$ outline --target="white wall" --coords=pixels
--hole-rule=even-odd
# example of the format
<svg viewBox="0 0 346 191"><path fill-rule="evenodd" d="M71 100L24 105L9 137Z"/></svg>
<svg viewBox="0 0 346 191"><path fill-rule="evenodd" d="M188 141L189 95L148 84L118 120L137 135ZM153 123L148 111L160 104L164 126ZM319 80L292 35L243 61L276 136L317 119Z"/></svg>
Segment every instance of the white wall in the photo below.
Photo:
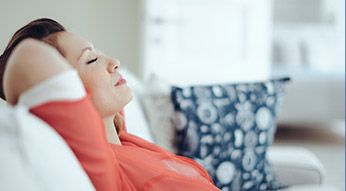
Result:
<svg viewBox="0 0 346 191"><path fill-rule="evenodd" d="M332 122L335 120L345 120L345 13L345 0L274 0L274 53L273 76L287 75L291 77L292 81L288 88L279 118L279 122L284 123L311 123ZM315 127L320 126L311 125Z"/></svg>
<svg viewBox="0 0 346 191"><path fill-rule="evenodd" d="M94 43L96 47L111 56L118 58L122 63L125 66L136 73L139 73L138 68L139 51L138 48L138 17L138 0L103 0L99 1L93 0L61 0L57 1L49 0L32 0L28 1L12 0L0 0L0 51L2 53L8 41L14 32L22 26L34 19L42 17L47 17L55 19L59 21L70 31L79 34Z"/></svg>

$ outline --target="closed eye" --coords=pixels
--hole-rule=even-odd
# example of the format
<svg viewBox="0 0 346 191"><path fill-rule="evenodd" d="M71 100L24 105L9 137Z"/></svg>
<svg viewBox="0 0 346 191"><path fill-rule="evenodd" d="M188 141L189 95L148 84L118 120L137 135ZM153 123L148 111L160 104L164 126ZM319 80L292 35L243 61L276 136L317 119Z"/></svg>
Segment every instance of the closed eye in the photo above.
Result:
<svg viewBox="0 0 346 191"><path fill-rule="evenodd" d="M98 58L96 56L96 58L91 60L86 63L89 64L90 64L96 61L97 61Z"/></svg>

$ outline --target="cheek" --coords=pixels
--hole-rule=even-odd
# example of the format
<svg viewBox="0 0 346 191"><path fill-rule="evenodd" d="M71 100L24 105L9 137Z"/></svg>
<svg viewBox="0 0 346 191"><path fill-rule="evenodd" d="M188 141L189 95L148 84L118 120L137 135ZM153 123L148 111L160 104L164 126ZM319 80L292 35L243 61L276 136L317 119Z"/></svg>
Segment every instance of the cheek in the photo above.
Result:
<svg viewBox="0 0 346 191"><path fill-rule="evenodd" d="M95 92L100 91L98 90L103 88L102 87L98 87L102 84L102 79L99 78L98 75L93 74L96 72L86 71L82 70L84 69L78 68L77 68L79 75L82 81L84 86L87 90L89 94L93 94Z"/></svg>
<svg viewBox="0 0 346 191"><path fill-rule="evenodd" d="M80 74L81 79L86 90L90 96L92 101L96 107L96 109L102 114L101 109L104 108L105 103L103 102L107 101L104 99L108 96L104 96L108 93L105 93L106 89L105 84L102 79L98 78L97 76L91 75L89 75L93 73L90 73L87 75L86 76L84 72L79 71L79 76Z"/></svg>
<svg viewBox="0 0 346 191"><path fill-rule="evenodd" d="M106 101L107 99L107 92L109 88L109 87L107 88L104 83L103 83L97 79L93 80L84 80L83 82L86 89L92 98L94 102L101 103Z"/></svg>
<svg viewBox="0 0 346 191"><path fill-rule="evenodd" d="M101 88L97 88L94 86L90 87L92 88L87 88L87 90L89 93L92 101L99 114L104 118L116 113L117 112L113 109L114 107L112 102L111 102L112 100L106 91L103 91L105 90Z"/></svg>

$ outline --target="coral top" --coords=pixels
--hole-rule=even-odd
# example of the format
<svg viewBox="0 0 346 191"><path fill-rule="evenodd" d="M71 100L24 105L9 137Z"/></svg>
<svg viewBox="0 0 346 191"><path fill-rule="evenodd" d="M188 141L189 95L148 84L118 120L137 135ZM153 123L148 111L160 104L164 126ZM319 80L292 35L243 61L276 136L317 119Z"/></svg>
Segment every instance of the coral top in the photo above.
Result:
<svg viewBox="0 0 346 191"><path fill-rule="evenodd" d="M31 112L48 123L52 127L61 135L70 147L78 159L91 180L97 191L113 191L117 190L129 191L133 190L154 191L177 191L186 190L207 191L220 190L214 186L212 181L205 170L198 164L192 160L184 157L177 156L167 151L162 148L124 131L119 134L122 145L116 145L107 143L103 122L86 94L84 89L76 72L73 70L53 77L36 86L21 96L20 103L29 107Z"/></svg>

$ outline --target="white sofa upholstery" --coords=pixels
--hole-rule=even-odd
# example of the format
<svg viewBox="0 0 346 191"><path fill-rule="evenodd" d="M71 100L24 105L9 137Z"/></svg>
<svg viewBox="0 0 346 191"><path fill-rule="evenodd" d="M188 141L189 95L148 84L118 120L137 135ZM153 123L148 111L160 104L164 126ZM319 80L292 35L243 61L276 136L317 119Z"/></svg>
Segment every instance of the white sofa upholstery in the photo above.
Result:
<svg viewBox="0 0 346 191"><path fill-rule="evenodd" d="M278 177L277 177L279 181L286 185L312 184L318 185L323 183L324 178L325 170L322 164L314 154L310 151L306 149L298 147L280 147L276 146L269 149L268 154L268 158L272 165L272 166Z"/></svg>
<svg viewBox="0 0 346 191"><path fill-rule="evenodd" d="M62 138L51 128L45 123L29 113L26 107L8 107L1 103L0 108L0 190L9 191L25 190L28 191L60 191L64 190L69 191L83 190L87 191L95 190L91 182L74 155Z"/></svg>
<svg viewBox="0 0 346 191"><path fill-rule="evenodd" d="M293 186L289 188L284 190L285 191L339 191L338 189L332 186L324 185L299 185L297 186Z"/></svg>
<svg viewBox="0 0 346 191"><path fill-rule="evenodd" d="M336 120L344 119L345 113L345 93L344 89L345 85L344 74L340 73L330 74L321 72L319 73L315 71L308 72L304 70L304 72L295 72L296 73L292 78L292 83L287 88L287 94L283 102L281 113L278 119L280 123L289 124L299 124L329 122ZM314 125L316 126L311 125L310 127L321 127ZM290 71L285 71L285 73L289 73ZM294 70L290 72L294 73Z"/></svg>

